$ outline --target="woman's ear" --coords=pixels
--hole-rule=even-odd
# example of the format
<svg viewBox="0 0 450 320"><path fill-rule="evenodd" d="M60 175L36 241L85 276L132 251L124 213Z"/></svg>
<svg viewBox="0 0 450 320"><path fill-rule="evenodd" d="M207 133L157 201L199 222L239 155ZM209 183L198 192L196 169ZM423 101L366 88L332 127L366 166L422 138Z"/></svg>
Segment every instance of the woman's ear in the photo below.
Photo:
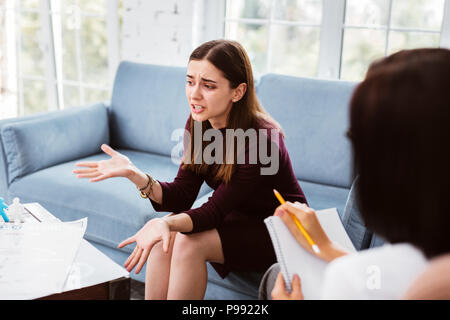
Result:
<svg viewBox="0 0 450 320"><path fill-rule="evenodd" d="M238 101L241 100L245 93L247 89L247 84L245 83L241 83L241 84L237 86L234 90L234 92L232 100L233 103Z"/></svg>

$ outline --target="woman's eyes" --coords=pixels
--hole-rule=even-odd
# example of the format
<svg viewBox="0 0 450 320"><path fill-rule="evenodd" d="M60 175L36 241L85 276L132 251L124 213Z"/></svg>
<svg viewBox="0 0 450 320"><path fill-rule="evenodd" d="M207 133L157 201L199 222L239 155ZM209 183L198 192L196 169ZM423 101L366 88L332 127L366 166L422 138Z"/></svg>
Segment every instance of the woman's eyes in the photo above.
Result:
<svg viewBox="0 0 450 320"><path fill-rule="evenodd" d="M204 84L203 86L208 89L215 89L215 87L211 85L208 84ZM195 85L194 84L193 81L190 80L186 80L187 84L191 86Z"/></svg>

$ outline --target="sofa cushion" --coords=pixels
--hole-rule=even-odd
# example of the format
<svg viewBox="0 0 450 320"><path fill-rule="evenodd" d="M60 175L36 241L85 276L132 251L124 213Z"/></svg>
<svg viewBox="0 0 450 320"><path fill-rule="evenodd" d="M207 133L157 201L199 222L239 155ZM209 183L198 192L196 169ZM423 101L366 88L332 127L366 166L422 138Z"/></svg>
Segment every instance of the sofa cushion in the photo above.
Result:
<svg viewBox="0 0 450 320"><path fill-rule="evenodd" d="M172 149L178 144L170 139L175 129L183 129L190 112L185 92L186 74L186 68L150 65L128 62L122 62L119 67L115 79L111 105L111 116L110 120L112 145L119 148L138 150L170 156Z"/></svg>
<svg viewBox="0 0 450 320"><path fill-rule="evenodd" d="M134 185L124 178L113 178L91 184L87 179L79 179L71 172L75 167L75 163L79 161L96 161L109 158L104 154L99 154L89 157L68 162L38 171L14 182L10 186L10 197L19 197L22 203L33 202L38 202L62 221L71 221L88 216L88 226L86 232L86 238L114 248L122 241L135 233L149 220L154 217L166 215L167 213L156 213L148 200L141 198L138 191ZM140 169L153 175L155 179L171 182L178 172L178 165L173 164L170 158L162 156L127 150L117 150L129 158ZM202 195L206 193L211 189L203 187L200 191ZM130 247L124 250L130 251Z"/></svg>
<svg viewBox="0 0 450 320"><path fill-rule="evenodd" d="M60 163L97 153L102 143L109 143L109 133L107 109L103 104L97 104L88 107L74 108L50 114L46 117L37 118L6 124L1 128L1 136L6 157L9 184L17 178L47 167Z"/></svg>
<svg viewBox="0 0 450 320"><path fill-rule="evenodd" d="M286 135L285 142L291 158L295 174L299 179L327 185L349 188L352 182L351 171L351 147L346 135L348 128L348 113L349 103L355 84L342 81L332 81L302 78L270 74L261 77L257 85L257 94L263 106L281 125Z"/></svg>

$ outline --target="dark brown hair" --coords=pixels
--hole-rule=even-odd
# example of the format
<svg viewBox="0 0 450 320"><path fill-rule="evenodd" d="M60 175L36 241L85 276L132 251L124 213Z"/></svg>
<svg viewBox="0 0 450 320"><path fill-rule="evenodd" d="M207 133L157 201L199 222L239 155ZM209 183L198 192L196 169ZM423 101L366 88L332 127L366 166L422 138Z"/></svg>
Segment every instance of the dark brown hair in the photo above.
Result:
<svg viewBox="0 0 450 320"><path fill-rule="evenodd" d="M368 71L365 79L356 89L352 98L350 109L350 136L354 150L353 158L355 174L359 176L356 188L358 203L362 217L368 228L391 243L408 242L421 249L428 258L433 256L450 251L450 241L448 237L450 226L450 50L429 48L401 51L372 64Z"/></svg>
<svg viewBox="0 0 450 320"><path fill-rule="evenodd" d="M238 42L229 40L212 40L201 45L191 53L189 60L201 60L206 59L222 72L224 77L228 80L232 89L237 88L241 83L245 83L247 87L245 94L239 101L233 103L231 110L228 116L226 127L230 129L243 129L244 131L251 128L257 129L263 127L282 129L279 125L264 109L257 98L255 89L252 69L250 61L244 49ZM233 165L225 162L216 168L215 175L215 179L226 183L230 181L232 175L235 169L236 157L237 150L235 150ZM190 150L191 148L191 164L183 164L183 169L189 168L198 174L206 174L210 166L206 163L198 164L194 164L194 139L191 139ZM202 133L211 128L209 121L202 121ZM194 121L191 116L190 123L190 135L194 138ZM208 142L203 142L201 151L202 153ZM224 158L229 157L224 151ZM236 142L233 146L237 147Z"/></svg>

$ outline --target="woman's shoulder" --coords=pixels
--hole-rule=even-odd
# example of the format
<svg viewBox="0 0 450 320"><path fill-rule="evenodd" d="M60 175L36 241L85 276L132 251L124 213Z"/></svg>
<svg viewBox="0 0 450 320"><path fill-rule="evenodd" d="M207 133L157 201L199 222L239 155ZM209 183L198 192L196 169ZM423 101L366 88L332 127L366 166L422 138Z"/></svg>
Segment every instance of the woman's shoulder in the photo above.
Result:
<svg viewBox="0 0 450 320"><path fill-rule="evenodd" d="M277 131L282 132L281 126L276 122L274 120L263 115L262 115L258 117L255 122L255 129L262 130L266 130L270 131L274 130Z"/></svg>

